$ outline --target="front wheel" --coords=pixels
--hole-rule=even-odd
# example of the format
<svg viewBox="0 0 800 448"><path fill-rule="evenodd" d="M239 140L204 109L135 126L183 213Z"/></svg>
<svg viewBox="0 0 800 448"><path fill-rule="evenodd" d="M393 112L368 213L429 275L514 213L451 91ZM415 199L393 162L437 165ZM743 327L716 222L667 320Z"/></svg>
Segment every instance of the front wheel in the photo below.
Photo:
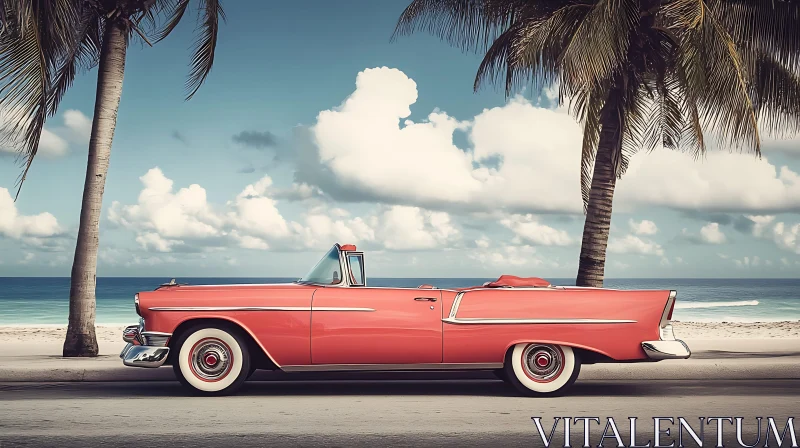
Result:
<svg viewBox="0 0 800 448"><path fill-rule="evenodd" d="M522 343L514 346L507 354L504 367L509 382L525 395L534 396L556 396L561 394L569 388L576 380L579 374L581 365L580 359L572 348L567 346L536 343Z"/></svg>
<svg viewBox="0 0 800 448"><path fill-rule="evenodd" d="M173 365L176 376L183 386L206 395L224 395L233 393L242 386L250 371L250 356L247 349L247 344L238 331L225 327L217 327L197 326L187 330L174 347L180 352Z"/></svg>

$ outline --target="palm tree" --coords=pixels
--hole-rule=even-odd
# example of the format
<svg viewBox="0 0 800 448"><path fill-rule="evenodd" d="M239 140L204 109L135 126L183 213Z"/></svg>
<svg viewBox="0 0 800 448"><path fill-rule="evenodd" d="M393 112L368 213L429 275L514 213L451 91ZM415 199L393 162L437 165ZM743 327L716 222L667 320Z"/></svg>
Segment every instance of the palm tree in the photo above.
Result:
<svg viewBox="0 0 800 448"><path fill-rule="evenodd" d="M791 0L415 0L402 12L393 37L423 29L463 49L485 53L473 86L477 90L483 81L504 78L506 96L519 84L532 83L537 88L557 83L560 102L568 102L570 110L583 125L581 181L585 220L577 280L579 286L602 287L615 183L624 174L630 157L638 151L662 147L692 152L696 157L704 155L707 145L705 134L711 132L719 144L760 155L759 125L773 131L800 128L800 2Z"/></svg>
<svg viewBox="0 0 800 448"><path fill-rule="evenodd" d="M24 168L18 180L17 198L36 154L46 118L55 113L62 98L77 74L99 65L96 95L79 229L71 277L69 323L62 356L98 356L98 347L95 332L95 290L101 207L123 81L127 48L131 37L139 38L149 45L164 38L173 31L189 7L189 0L0 0L0 102L12 120L5 130L6 138L18 147ZM211 70L220 22L225 19L220 0L199 0L199 16L198 34L187 84L187 100L195 94Z"/></svg>

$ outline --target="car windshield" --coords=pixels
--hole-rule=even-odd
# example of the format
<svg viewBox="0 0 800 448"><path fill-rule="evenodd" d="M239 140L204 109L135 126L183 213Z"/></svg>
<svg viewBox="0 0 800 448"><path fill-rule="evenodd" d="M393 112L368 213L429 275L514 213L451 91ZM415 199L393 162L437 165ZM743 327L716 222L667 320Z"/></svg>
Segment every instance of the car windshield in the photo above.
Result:
<svg viewBox="0 0 800 448"><path fill-rule="evenodd" d="M339 248L335 245L314 267L310 272L297 282L302 283L329 284L339 284L341 280L341 268L339 256Z"/></svg>

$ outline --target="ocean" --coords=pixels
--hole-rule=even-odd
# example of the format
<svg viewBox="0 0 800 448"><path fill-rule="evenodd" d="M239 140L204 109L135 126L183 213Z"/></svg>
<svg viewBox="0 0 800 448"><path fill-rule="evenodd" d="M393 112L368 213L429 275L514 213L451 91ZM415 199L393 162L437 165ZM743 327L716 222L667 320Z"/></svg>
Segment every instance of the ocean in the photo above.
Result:
<svg viewBox="0 0 800 448"><path fill-rule="evenodd" d="M678 301L673 316L673 320L703 322L762 322L800 320L800 279L607 279L603 285L608 288L627 289L674 289L678 291ZM68 316L69 278L22 277L18 278L0 277L0 326L66 325ZM97 278L97 325L128 325L138 321L133 305L133 296L136 292L151 290L170 279L162 278ZM474 278L368 278L369 286L413 287L428 283L441 288L475 286L494 279ZM178 278L179 283L200 284L266 283L289 282L296 278ZM557 285L574 285L574 279L547 279Z"/></svg>

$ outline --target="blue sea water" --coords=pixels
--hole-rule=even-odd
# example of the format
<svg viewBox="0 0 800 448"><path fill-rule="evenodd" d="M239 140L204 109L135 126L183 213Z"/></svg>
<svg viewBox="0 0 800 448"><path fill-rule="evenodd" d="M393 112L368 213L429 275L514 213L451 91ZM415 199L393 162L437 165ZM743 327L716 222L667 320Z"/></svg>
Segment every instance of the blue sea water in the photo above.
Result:
<svg viewBox="0 0 800 448"><path fill-rule="evenodd" d="M759 322L800 320L800 279L607 279L603 285L608 288L629 289L674 289L678 291L678 301L672 319L682 321L725 322ZM0 278L0 325L63 325L67 323L70 279L32 277ZM170 279L125 277L121 278L97 278L97 324L126 325L137 321L133 306L133 296L136 292L151 290ZM414 287L427 283L442 288L475 286L494 279L472 278L369 278L369 286ZM295 278L179 278L179 283L200 284L271 283L293 281ZM574 285L574 279L547 279L557 285Z"/></svg>

